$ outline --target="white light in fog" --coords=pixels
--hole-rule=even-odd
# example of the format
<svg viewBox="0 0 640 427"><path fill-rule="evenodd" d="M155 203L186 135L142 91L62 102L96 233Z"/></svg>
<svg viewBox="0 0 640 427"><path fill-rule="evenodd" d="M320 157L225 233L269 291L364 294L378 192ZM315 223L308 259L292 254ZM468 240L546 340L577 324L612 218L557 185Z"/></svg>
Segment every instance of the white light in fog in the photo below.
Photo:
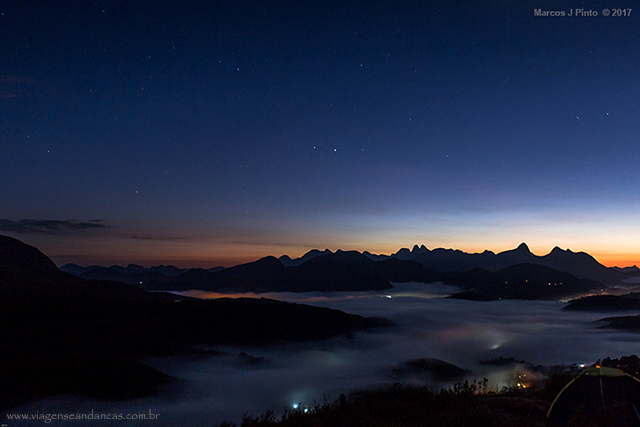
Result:
<svg viewBox="0 0 640 427"><path fill-rule="evenodd" d="M300 404L295 403L292 405L294 409L298 409L299 405Z"/></svg>

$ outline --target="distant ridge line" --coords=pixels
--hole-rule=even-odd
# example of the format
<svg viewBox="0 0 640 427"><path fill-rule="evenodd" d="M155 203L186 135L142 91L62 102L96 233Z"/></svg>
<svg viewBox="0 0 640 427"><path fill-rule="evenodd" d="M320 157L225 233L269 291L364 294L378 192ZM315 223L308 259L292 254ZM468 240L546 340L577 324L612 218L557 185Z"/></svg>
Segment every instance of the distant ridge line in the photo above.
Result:
<svg viewBox="0 0 640 427"><path fill-rule="evenodd" d="M149 289L200 289L268 292L273 291L311 291L384 289L390 286L390 282L411 281L438 281L445 277L450 281L457 281L462 277L473 280L467 273L475 271L484 271L489 275L517 265L539 266L570 274L581 280L588 280L606 285L616 285L637 273L635 269L607 268L588 253L562 249L556 246L546 255L539 256L532 253L526 243L521 243L516 248L497 253L487 250L480 253L468 253L460 250L439 248L431 250L422 245L414 245L412 249L403 248L390 255L378 255L367 252L313 249L295 260L285 254L279 257L267 256L255 261L226 268L218 267L211 269L181 269L171 266L160 266L147 268L137 265L102 267L94 266L85 268L72 264L62 265L61 270L87 279L116 280Z"/></svg>

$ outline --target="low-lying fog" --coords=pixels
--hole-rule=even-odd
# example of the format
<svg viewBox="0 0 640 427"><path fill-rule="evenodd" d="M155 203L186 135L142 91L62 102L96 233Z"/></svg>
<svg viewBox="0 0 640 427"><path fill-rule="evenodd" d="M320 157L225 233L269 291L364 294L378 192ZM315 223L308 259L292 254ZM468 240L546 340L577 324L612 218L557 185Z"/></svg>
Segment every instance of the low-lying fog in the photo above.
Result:
<svg viewBox="0 0 640 427"><path fill-rule="evenodd" d="M229 356L165 358L147 360L148 365L185 380L156 398L121 402L113 402L62 397L41 400L18 410L24 413L74 413L83 412L135 414L152 412L159 415L153 426L204 425L210 426L225 420L239 422L243 415L259 416L266 410L273 410L278 414L295 403L311 406L354 389L399 381L390 374L392 368L405 361L421 358L437 358L473 371L470 379L488 377L492 388L509 385L513 375L477 362L501 357L527 361L534 365L552 365L580 363L590 364L603 357L616 357L636 353L640 335L597 329L594 320L617 314L562 312L563 303L555 302L505 300L490 302L476 302L441 298L456 289L440 284L409 284L396 284L393 290L381 293L279 293L258 295L271 298L339 309L349 313L389 318L396 326L320 342L297 345L280 345L267 348L235 347L216 348ZM187 294L200 297L219 297L223 295L193 291ZM136 421L112 423L100 421L100 425L137 425ZM55 421L55 425L77 425L77 421L67 423ZM243 352L258 359L238 355ZM405 382L420 382L418 377ZM437 387L447 384L432 384Z"/></svg>

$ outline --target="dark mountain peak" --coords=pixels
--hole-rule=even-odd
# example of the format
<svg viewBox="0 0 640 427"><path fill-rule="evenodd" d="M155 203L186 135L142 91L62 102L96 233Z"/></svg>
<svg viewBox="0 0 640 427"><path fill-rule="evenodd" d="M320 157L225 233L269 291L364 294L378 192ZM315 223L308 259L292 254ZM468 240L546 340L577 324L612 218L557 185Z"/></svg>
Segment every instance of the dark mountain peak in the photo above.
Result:
<svg viewBox="0 0 640 427"><path fill-rule="evenodd" d="M132 264L128 264L126 268L131 271L143 271L146 269L143 266L134 264L130 263Z"/></svg>
<svg viewBox="0 0 640 427"><path fill-rule="evenodd" d="M322 251L318 249L313 249L311 250L310 250L302 256L302 258L310 256L316 256L333 252L328 249L322 250Z"/></svg>
<svg viewBox="0 0 640 427"><path fill-rule="evenodd" d="M564 250L557 246L555 246L552 250L549 255L553 255L576 254L587 254L584 252L574 252L570 249L568 248Z"/></svg>
<svg viewBox="0 0 640 427"><path fill-rule="evenodd" d="M79 265L73 263L69 263L60 267L59 269L64 272L78 276L87 271L87 267L83 267Z"/></svg>
<svg viewBox="0 0 640 427"><path fill-rule="evenodd" d="M262 258L261 258L253 262L244 265L262 266L269 267L274 267L278 268L283 267L283 266L279 259L273 256L267 256Z"/></svg>
<svg viewBox="0 0 640 427"><path fill-rule="evenodd" d="M580 259L585 261L588 260L597 263L597 261L589 254L585 252L579 251L581 252L575 252L570 249L563 250L557 246L552 249L552 250L549 254L545 256L551 259L559 258L560 259L573 259L575 260Z"/></svg>
<svg viewBox="0 0 640 427"><path fill-rule="evenodd" d="M365 255L357 251L348 251L338 250L334 253L331 253L314 258L308 261L307 263L327 264L336 263L358 264L369 263L375 262Z"/></svg>
<svg viewBox="0 0 640 427"><path fill-rule="evenodd" d="M554 247L550 253L540 258L541 263L557 270L562 271L566 271L580 278L589 278L603 283L607 285L618 284L624 277L624 273L613 269L610 269L601 264L589 254L584 252L574 252L568 249L564 251L558 247Z"/></svg>
<svg viewBox="0 0 640 427"><path fill-rule="evenodd" d="M429 252L429 251L424 245L418 246L417 244L415 245L414 245L410 253L411 253L412 256L415 256L425 252Z"/></svg>
<svg viewBox="0 0 640 427"><path fill-rule="evenodd" d="M192 269L182 275L194 274L195 273L209 277L207 274L212 275L222 274L231 276L246 277L253 275L268 274L278 273L286 269L279 259L273 256L266 256L255 261L238 265L214 272L210 272L203 269Z"/></svg>
<svg viewBox="0 0 640 427"><path fill-rule="evenodd" d="M406 259L410 258L411 254L410 250L407 248L402 248L396 252L395 257L399 258L400 259Z"/></svg>
<svg viewBox="0 0 640 427"><path fill-rule="evenodd" d="M298 266L307 261L311 259L316 257L334 253L328 249L321 251L317 249L312 249L301 257L294 259L290 258L288 255L284 255L279 258L280 262L286 267Z"/></svg>
<svg viewBox="0 0 640 427"><path fill-rule="evenodd" d="M246 264L242 264L216 271L211 271L197 268L191 269L180 275L171 278L171 283L173 283L174 289L195 289L218 290L230 290L243 292L252 291L262 291L261 286L268 282L281 280L286 268L279 259L273 256L267 256ZM161 283L161 289L167 289L166 283Z"/></svg>
<svg viewBox="0 0 640 427"><path fill-rule="evenodd" d="M498 257L505 258L509 258L509 259L514 257L521 260L513 263L525 262L529 262L535 256L530 250L527 244L523 242L514 249L504 251L497 254Z"/></svg>

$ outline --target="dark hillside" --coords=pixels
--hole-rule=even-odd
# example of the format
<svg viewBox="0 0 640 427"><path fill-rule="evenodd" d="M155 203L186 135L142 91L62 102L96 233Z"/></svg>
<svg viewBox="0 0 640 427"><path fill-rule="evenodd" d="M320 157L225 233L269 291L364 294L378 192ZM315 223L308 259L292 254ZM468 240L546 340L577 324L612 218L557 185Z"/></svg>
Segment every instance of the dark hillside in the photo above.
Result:
<svg viewBox="0 0 640 427"><path fill-rule="evenodd" d="M263 299L235 299L201 300L162 293L151 293L123 283L104 281L88 281L62 272L41 252L14 239L0 236L0 377L13 386L0 388L0 410L29 400L54 394L79 394L113 398L135 397L152 393L169 380L167 376L140 363L138 359L146 356L192 353L195 345L240 343L255 345L318 340L386 324L335 310Z"/></svg>

